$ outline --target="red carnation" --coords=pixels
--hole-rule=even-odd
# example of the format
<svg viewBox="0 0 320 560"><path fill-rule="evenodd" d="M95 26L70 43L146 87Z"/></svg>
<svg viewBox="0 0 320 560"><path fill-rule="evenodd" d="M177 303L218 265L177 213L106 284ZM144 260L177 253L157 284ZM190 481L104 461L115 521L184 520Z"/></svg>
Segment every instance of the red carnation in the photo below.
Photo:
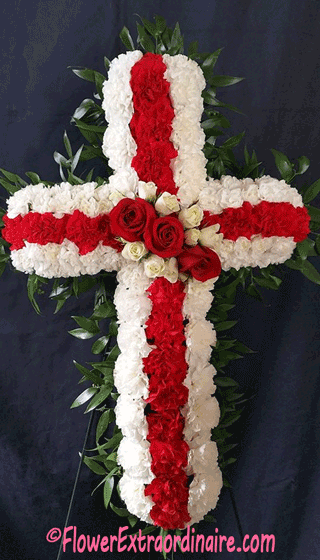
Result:
<svg viewBox="0 0 320 560"><path fill-rule="evenodd" d="M80 255L84 255L94 250L97 246L100 240L98 226L100 218L98 217L92 219L79 210L75 210L68 220L66 228L66 238L75 243L79 249Z"/></svg>
<svg viewBox="0 0 320 560"><path fill-rule="evenodd" d="M145 230L148 226L151 220L156 219L156 214L153 206L143 199L139 198L134 199L124 198L110 211L109 215L111 230L114 235L121 237L127 241L131 242L141 240Z"/></svg>
<svg viewBox="0 0 320 560"><path fill-rule="evenodd" d="M22 224L22 234L24 239L31 243L36 243L41 245L45 245L48 243L54 243L61 244L65 238L66 226L70 215L66 215L61 218L55 218L51 213L47 212L42 214L35 212L29 212L24 218Z"/></svg>
<svg viewBox="0 0 320 560"><path fill-rule="evenodd" d="M5 225L1 232L2 236L7 242L11 243L10 249L11 251L15 250L19 250L25 246L22 236L21 231L21 225L23 218L19 215L11 219L6 215L3 216L3 221Z"/></svg>
<svg viewBox="0 0 320 560"><path fill-rule="evenodd" d="M209 279L220 275L221 271L221 265L220 260L217 254L206 246L195 245L197 246L184 250L178 257L178 263L180 272L190 274L197 280L204 282Z"/></svg>
<svg viewBox="0 0 320 560"><path fill-rule="evenodd" d="M141 139L137 149L137 153L132 160L131 166L136 170L140 180L148 182L148 181L152 181L158 186L158 192L166 191L176 195L177 190L173 178L173 173L170 164L171 160L177 157L178 153L174 148L171 142L163 141L157 141L141 142Z"/></svg>
<svg viewBox="0 0 320 560"><path fill-rule="evenodd" d="M165 70L166 72L166 67L162 59L162 56L158 54L148 53L144 55L144 57L133 66L131 70L131 78L130 83L133 93L134 102L135 108L140 110L142 112L163 97L169 94L170 85L168 81L163 78Z"/></svg>

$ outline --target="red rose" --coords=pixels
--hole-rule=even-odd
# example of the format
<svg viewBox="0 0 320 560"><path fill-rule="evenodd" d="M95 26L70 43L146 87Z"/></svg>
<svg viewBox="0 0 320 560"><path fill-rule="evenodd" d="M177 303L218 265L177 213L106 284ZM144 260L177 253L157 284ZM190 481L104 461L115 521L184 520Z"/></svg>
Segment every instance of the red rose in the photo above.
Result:
<svg viewBox="0 0 320 560"><path fill-rule="evenodd" d="M217 254L206 246L195 245L197 246L184 250L178 257L178 263L180 272L190 274L197 280L204 282L209 279L220 275L221 271L221 265L220 260Z"/></svg>
<svg viewBox="0 0 320 560"><path fill-rule="evenodd" d="M182 224L175 216L166 216L155 219L146 230L144 234L144 239L146 247L153 253L164 258L172 257L177 255L181 252L184 241L184 229Z"/></svg>
<svg viewBox="0 0 320 560"><path fill-rule="evenodd" d="M131 242L141 240L145 230L148 226L150 221L156 217L154 207L143 199L137 198L136 199L124 198L113 208L109 214L111 230L114 235L121 237L127 241Z"/></svg>

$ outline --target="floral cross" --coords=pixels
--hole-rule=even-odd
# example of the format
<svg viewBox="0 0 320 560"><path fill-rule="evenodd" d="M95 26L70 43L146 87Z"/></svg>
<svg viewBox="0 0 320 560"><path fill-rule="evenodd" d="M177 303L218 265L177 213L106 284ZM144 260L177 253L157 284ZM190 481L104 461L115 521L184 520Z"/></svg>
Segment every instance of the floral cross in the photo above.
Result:
<svg viewBox="0 0 320 560"><path fill-rule="evenodd" d="M74 186L64 183L49 188L42 185L30 185L15 193L9 200L3 236L11 243L12 261L17 269L49 278L94 274L102 270L117 271L118 286L115 295L119 324L118 342L121 352L115 364L114 381L120 394L116 408L116 420L124 436L118 449L118 461L125 471L119 488L130 512L147 522L169 529L181 528L199 521L216 504L222 484L216 445L211 439L211 430L220 420L213 379L216 370L210 363L211 347L216 343L215 331L205 317L213 299L212 290L221 270L283 262L289 258L296 244L307 236L309 219L298 192L284 182L264 176L256 180L224 177L219 180L207 179L203 152L204 136L200 123L203 107L201 95L205 82L199 66L185 56L153 55L134 51L120 56L111 63L108 79L105 83L103 105L109 125L105 133L103 149L114 172L107 183L99 186L95 183Z"/></svg>

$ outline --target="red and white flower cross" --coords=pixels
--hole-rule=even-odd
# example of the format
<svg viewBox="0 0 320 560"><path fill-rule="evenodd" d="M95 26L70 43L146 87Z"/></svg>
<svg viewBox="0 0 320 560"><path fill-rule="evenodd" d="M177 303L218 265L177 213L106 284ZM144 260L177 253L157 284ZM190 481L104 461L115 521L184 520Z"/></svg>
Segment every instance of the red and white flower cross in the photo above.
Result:
<svg viewBox="0 0 320 560"><path fill-rule="evenodd" d="M185 56L153 55L134 51L120 56L112 62L104 90L103 104L109 124L104 137L103 149L114 172L107 183L99 187L94 183L72 186L66 182L49 188L42 185L29 185L9 198L3 236L11 243L12 261L17 269L49 278L94 274L102 270L117 270L118 285L115 295L119 324L118 342L121 352L115 364L114 379L120 395L116 407L116 420L124 435L118 451L118 461L125 471L120 483L121 494L129 511L146 521L167 529L183 528L198 521L216 504L222 484L215 442L210 440L211 430L219 422L219 407L214 395L214 368L210 363L211 348L217 340L212 326L205 318L213 298L211 292L221 270L283 262L290 257L296 243L307 237L309 219L298 192L281 181L266 176L256 180L224 177L220 180L207 179L203 152L204 136L200 123L203 107L201 95L205 82L199 66Z"/></svg>

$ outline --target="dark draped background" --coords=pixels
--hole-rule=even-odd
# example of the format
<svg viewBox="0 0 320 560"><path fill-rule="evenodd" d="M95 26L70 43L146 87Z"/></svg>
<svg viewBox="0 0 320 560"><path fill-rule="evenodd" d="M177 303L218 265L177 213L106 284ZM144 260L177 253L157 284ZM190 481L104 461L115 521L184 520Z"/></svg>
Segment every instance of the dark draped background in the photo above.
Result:
<svg viewBox="0 0 320 560"><path fill-rule="evenodd" d="M155 13L163 15L171 26L179 19L186 44L198 38L200 52L224 48L216 68L218 74L244 76L247 80L221 91L219 98L238 106L246 115L227 114L233 123L231 135L247 130L246 142L250 150L254 148L270 174L278 177L270 147L282 151L292 159L306 154L312 164L305 178L310 184L319 177L320 73L320 5L318 0L191 0L161 1L43 0L5 2L1 25L1 128L0 167L22 175L26 171L36 171L44 179L60 182L58 167L51 156L55 150L63 152L62 131L67 130L73 145L80 147L82 138L70 123L70 115L84 98L93 96L92 85L76 77L67 66L87 66L103 72L103 56L114 57L124 51L117 34L127 24L135 40L135 13L151 19ZM237 424L237 463L230 469L233 497L225 488L215 512L216 525L200 524L201 533L232 535L241 545L241 534L275 534L275 553L235 553L206 554L202 557L291 560L315 560L319 559L320 473L319 423L320 305L319 288L297 272L289 271L278 293L266 291L264 305L240 294L232 317L240 318L233 335L258 352L232 364L232 372L245 392L252 397L243 418ZM69 410L70 405L79 392L79 373L72 364L73 358L82 363L92 360L91 341L81 342L66 333L76 326L70 316L90 313L92 294L67 303L60 314L53 315L54 304L42 297L42 316L36 316L27 298L25 275L8 269L0 280L1 305L0 312L1 369L0 388L0 472L1 560L55 560L59 545L46 542L46 533L53 527L63 527L88 420L82 409ZM78 534L115 534L121 520L104 510L101 488L90 496L100 478L83 466L68 525L78 526ZM113 553L112 558L147 558L149 553ZM109 558L108 554L84 552L79 558ZM70 546L62 558L78 558ZM184 558L200 558L200 554L185 553ZM87 446L94 447L93 432Z"/></svg>

